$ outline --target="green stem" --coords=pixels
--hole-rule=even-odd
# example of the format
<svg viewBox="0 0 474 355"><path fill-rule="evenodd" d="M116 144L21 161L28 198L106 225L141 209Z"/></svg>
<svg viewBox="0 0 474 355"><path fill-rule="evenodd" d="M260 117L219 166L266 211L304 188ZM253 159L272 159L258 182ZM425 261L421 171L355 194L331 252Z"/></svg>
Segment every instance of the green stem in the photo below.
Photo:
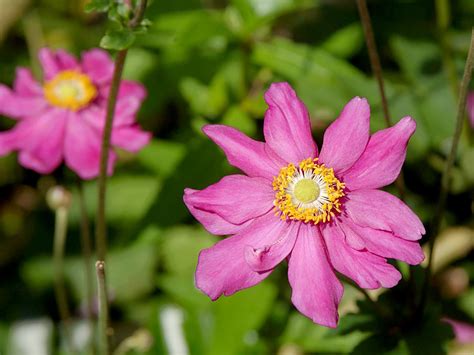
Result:
<svg viewBox="0 0 474 355"><path fill-rule="evenodd" d="M93 316L93 301L94 297L92 263L92 254L90 230L90 225L85 201L82 181L77 177L77 182L81 219L80 227L82 255L83 259L85 276L86 301L87 311L87 318L91 328L94 329L94 323L92 322ZM92 341L90 345L92 354L95 354L94 343Z"/></svg>
<svg viewBox="0 0 474 355"><path fill-rule="evenodd" d="M99 327L99 354L104 355L110 355L109 346L108 335L109 331L108 326L108 302L106 282L106 278L105 261L96 261L96 272L98 288L99 316L98 315Z"/></svg>
<svg viewBox="0 0 474 355"><path fill-rule="evenodd" d="M428 242L429 244L429 252L428 265L425 271L425 277L420 300L420 306L417 313L423 312L428 296L428 292L431 276L431 271L433 260L433 254L436 238L439 233L440 227L443 217L451 180L450 180L462 131L463 122L465 115L466 100L470 81L471 81L474 64L474 28L472 28L470 45L459 93L455 132L452 139L451 148L445 164L442 176L440 194L437 206L431 226L431 237Z"/></svg>
<svg viewBox="0 0 474 355"><path fill-rule="evenodd" d="M55 211L55 228L54 237L53 254L54 276L55 281L54 286L56 300L60 318L64 327L64 331L66 344L71 351L73 348L70 331L70 314L68 306L67 297L64 281L64 276L63 272L64 268L64 251L67 231L68 217L68 207L58 207Z"/></svg>
<svg viewBox="0 0 474 355"><path fill-rule="evenodd" d="M356 0L357 5L362 25L372 70L376 78L381 99L385 122L387 127L391 127L391 120L389 111L388 102L386 97L383 76L382 69L375 41L374 34L369 13L366 2L365 0ZM404 201L405 189L403 171L401 171L395 182L395 185L398 191L400 198Z"/></svg>
<svg viewBox="0 0 474 355"><path fill-rule="evenodd" d="M98 261L97 265L105 265L107 245L106 226L105 212L107 179L107 170L109 158L110 144L113 122L120 83L127 54L127 49L118 52L115 60L114 71L107 103L107 107L105 123L102 140L101 151L100 164L98 180L98 201L96 225L96 248ZM102 309L101 313L106 314L99 317L99 331L104 337L101 341L101 354L108 354L102 350L108 351L108 340L107 336L108 318L108 309L107 286L105 280L105 267L101 269L104 277L100 278L98 273L98 280L102 282L102 290L98 290L100 295L102 291ZM128 27L132 30L141 24L147 4L147 0L141 0L136 9L135 14L129 23ZM103 344L105 338L106 344Z"/></svg>

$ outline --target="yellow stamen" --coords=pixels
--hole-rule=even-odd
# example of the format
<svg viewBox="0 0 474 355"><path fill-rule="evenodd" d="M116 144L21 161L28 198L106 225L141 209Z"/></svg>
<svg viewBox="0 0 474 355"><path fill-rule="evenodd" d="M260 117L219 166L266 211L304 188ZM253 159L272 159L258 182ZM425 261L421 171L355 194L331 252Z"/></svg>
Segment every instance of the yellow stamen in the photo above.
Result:
<svg viewBox="0 0 474 355"><path fill-rule="evenodd" d="M282 220L291 219L315 224L328 222L334 217L336 213L340 213L341 203L339 199L345 195L344 190L345 184L340 182L335 176L332 168L325 167L324 164L317 164L317 159L308 158L300 162L297 168L293 163L281 169L279 175L274 178L273 184L273 188L276 192L274 204L276 208L276 214L280 216Z"/></svg>
<svg viewBox="0 0 474 355"><path fill-rule="evenodd" d="M54 78L46 82L43 87L45 97L49 103L57 107L66 108L76 111L86 106L97 96L97 90L88 76L73 70L67 70L58 73Z"/></svg>

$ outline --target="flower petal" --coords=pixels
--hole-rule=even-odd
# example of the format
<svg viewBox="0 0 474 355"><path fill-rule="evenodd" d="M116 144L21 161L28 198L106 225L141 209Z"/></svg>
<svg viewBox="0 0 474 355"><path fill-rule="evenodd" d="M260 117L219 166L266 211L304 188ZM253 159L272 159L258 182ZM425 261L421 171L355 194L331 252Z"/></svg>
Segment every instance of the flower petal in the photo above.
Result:
<svg viewBox="0 0 474 355"><path fill-rule="evenodd" d="M188 196L187 202L196 208L210 212L216 213L226 220L234 224L240 224L250 219L255 218L264 214L273 208L274 193L270 183L264 179L256 177L252 178L242 175L230 175L221 179L218 183L211 185L205 189Z"/></svg>
<svg viewBox="0 0 474 355"><path fill-rule="evenodd" d="M4 156L8 154L17 149L18 149L18 145L19 141L17 137L17 132L14 127L13 129L6 131L0 132L0 156Z"/></svg>
<svg viewBox="0 0 474 355"><path fill-rule="evenodd" d="M265 114L264 125L264 134L266 142L272 150L286 162L297 164L301 161L308 158L313 158L317 156L317 148L312 137L311 127L309 115L306 108L297 96L295 92L288 83L273 83L265 94L265 100L269 107Z"/></svg>
<svg viewBox="0 0 474 355"><path fill-rule="evenodd" d="M367 99L355 97L346 105L338 118L326 129L319 158L321 162L334 169L335 173L340 173L350 168L359 158L366 147L369 137L370 109Z"/></svg>
<svg viewBox="0 0 474 355"><path fill-rule="evenodd" d="M53 78L58 72L65 70L80 70L79 64L75 57L63 50L59 50L53 51L48 48L42 48L39 52L39 58L43 71L43 75L46 80Z"/></svg>
<svg viewBox="0 0 474 355"><path fill-rule="evenodd" d="M250 287L260 282L269 275L272 271L260 272L253 271L247 263L244 256L244 251L246 246L252 244L258 247L268 244L273 236L269 233L280 220L271 213L267 215L257 218L246 228L237 234L221 241L212 247L201 251L199 255L195 279L196 286L214 301L222 295L228 296L242 289Z"/></svg>
<svg viewBox="0 0 474 355"><path fill-rule="evenodd" d="M253 244L247 246L245 249L245 258L250 267L255 271L265 271L273 269L291 253L297 238L300 223L295 222L282 221L274 226L276 228L267 234L273 238L270 244L255 248Z"/></svg>
<svg viewBox="0 0 474 355"><path fill-rule="evenodd" d="M112 60L107 52L103 50L98 48L94 48L82 54L82 62L81 62L84 73L88 75L94 82L99 84L103 84L111 82L114 70L114 64Z"/></svg>
<svg viewBox="0 0 474 355"><path fill-rule="evenodd" d="M387 263L385 259L366 251L360 251L353 249L346 244L344 233L335 223L325 225L322 229L322 233L326 243L331 263L337 271L356 282L361 288L372 289L383 287L389 288L394 286L401 280L401 275L398 270L391 265Z"/></svg>
<svg viewBox="0 0 474 355"><path fill-rule="evenodd" d="M120 85L118 96L120 98L129 97L133 97L140 101L142 101L146 98L147 94L147 93L146 89L144 85L138 82L123 80Z"/></svg>
<svg viewBox="0 0 474 355"><path fill-rule="evenodd" d="M290 255L288 263L288 275L290 284L292 288L292 302L301 313L313 320L313 322L330 327L336 327L338 319L338 315L337 308L343 294L343 286L337 278L328 260L325 246L323 242L322 237L317 227L302 223L299 232L295 245Z"/></svg>
<svg viewBox="0 0 474 355"><path fill-rule="evenodd" d="M25 96L14 93L7 86L0 85L0 114L13 118L20 118L30 117L35 118L39 115L42 115L48 107L48 104L42 96Z"/></svg>
<svg viewBox="0 0 474 355"><path fill-rule="evenodd" d="M348 198L344 203L345 208L348 216L357 224L364 227L369 227L381 230L390 231L401 238L409 240L419 240L425 232L424 226L419 219L406 204L394 196L384 191L368 189L366 190L359 190L350 192L347 196Z"/></svg>
<svg viewBox="0 0 474 355"><path fill-rule="evenodd" d="M66 121L66 116L62 110L51 110L41 116L26 119L21 121L14 128L17 140L17 149L20 150L19 156L19 160L22 165L35 171L42 174L49 174L60 165L63 155L63 151L64 133Z"/></svg>
<svg viewBox="0 0 474 355"><path fill-rule="evenodd" d="M151 133L143 131L137 126L132 126L128 127L118 127L113 129L111 141L113 146L116 146L131 152L137 152L141 149L148 144L151 139Z"/></svg>
<svg viewBox="0 0 474 355"><path fill-rule="evenodd" d="M424 260L425 256L423 250L418 242L410 241L400 238L389 232L375 229L368 227L362 227L355 224L350 219L341 217L341 221L340 226L346 237L346 241L350 238L358 238L362 240L366 249L372 253L385 258L390 258L400 260L412 265L418 265Z"/></svg>
<svg viewBox="0 0 474 355"><path fill-rule="evenodd" d="M238 168L250 177L263 177L272 180L274 176L278 175L280 169L287 164L274 154L264 143L253 140L234 128L223 125L207 125L203 127L203 132L223 150L230 164Z"/></svg>
<svg viewBox="0 0 474 355"><path fill-rule="evenodd" d="M27 68L20 67L16 69L16 73L15 80L13 86L15 93L24 96L43 96L43 91L41 86L38 82L33 76L31 70Z"/></svg>
<svg viewBox="0 0 474 355"><path fill-rule="evenodd" d="M195 208L188 200L188 196L192 195L194 193L200 191L196 190L187 188L184 191L183 199L186 206L190 212L204 227L208 231L212 234L217 235L226 235L235 234L239 232L249 225L254 220L250 220L242 224L238 225L233 224L225 220L216 213L206 211Z"/></svg>
<svg viewBox="0 0 474 355"><path fill-rule="evenodd" d="M405 117L394 126L377 132L371 136L364 152L359 159L348 171L343 174L343 178L347 188L351 190L355 190L363 188L379 188L388 185L394 181L399 174L405 158L408 141L416 129L416 123L411 117Z"/></svg>
<svg viewBox="0 0 474 355"><path fill-rule="evenodd" d="M65 160L68 167L79 175L83 179L90 179L98 176L99 172L101 145L101 132L90 125L77 113L69 112L68 122L64 147ZM114 152L110 150L108 165L108 175L112 174L114 164L116 157Z"/></svg>

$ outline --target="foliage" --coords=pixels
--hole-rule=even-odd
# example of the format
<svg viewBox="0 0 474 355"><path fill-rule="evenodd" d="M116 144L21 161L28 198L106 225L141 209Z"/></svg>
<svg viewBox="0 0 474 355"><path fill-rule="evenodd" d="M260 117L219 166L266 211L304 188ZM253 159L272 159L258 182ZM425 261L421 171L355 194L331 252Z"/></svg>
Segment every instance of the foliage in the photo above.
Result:
<svg viewBox="0 0 474 355"><path fill-rule="evenodd" d="M380 313L347 283L338 330L320 327L298 314L291 305L284 265L259 286L213 302L195 289L193 275L200 250L218 241L194 222L181 201L184 187L202 188L233 170L218 149L202 135L201 128L206 123L229 124L260 140L265 109L263 93L273 81L289 81L309 108L316 140L321 143L323 129L336 118L343 105L354 96L366 96L371 103L373 131L384 127L381 104L375 80L372 75L355 4L349 1L270 0L154 1L149 4L144 22L134 31L124 26L132 14L126 2L105 0L71 1L40 0L32 2L1 44L0 82L10 85L17 65L37 67L32 51L44 45L66 48L76 53L98 45L111 50L130 48L123 76L144 83L149 95L140 113L140 123L155 136L150 145L136 155L120 152L115 174L110 179L107 212L109 230L112 319L117 332L115 339L117 344L133 335L136 329L147 330L154 340L147 352L151 354L165 353L170 347L164 331L166 314L177 314L186 348L193 354L260 354L290 351L313 353L443 354L453 342L451 328L438 320L445 316L469 322L474 322L473 297L474 263L464 244L439 250L455 256L434 275L437 282L424 318L410 319L413 301L407 295L419 294L422 276L421 267L402 270L405 279L396 287L379 295L377 304L384 310ZM454 129L457 98L444 68L443 53L435 28L435 9L432 1L369 1L383 66L392 122L410 114L417 122L417 130L410 143L404 173L407 187L406 200L428 226L438 197L440 175ZM70 306L77 320L84 306L84 272L80 255L80 214L75 176L64 168L44 177L18 167L13 156L0 158L0 273L0 354L11 348L13 330L19 321L47 317L59 324L53 295L52 240L54 219L43 200L47 188L59 182L73 191L73 205L70 212L65 270ZM446 217L448 236L465 231L471 217L472 188L474 184L472 132L466 124L454 170ZM471 26L474 21L474 8L469 0L452 2L452 22L446 35L455 71L461 76ZM91 219L97 208L95 180L85 183L85 199ZM455 268L464 276L455 281L441 282ZM61 341L58 327L49 327L55 346ZM9 119L0 118L1 131L12 125ZM42 31L30 31L37 25Z"/></svg>

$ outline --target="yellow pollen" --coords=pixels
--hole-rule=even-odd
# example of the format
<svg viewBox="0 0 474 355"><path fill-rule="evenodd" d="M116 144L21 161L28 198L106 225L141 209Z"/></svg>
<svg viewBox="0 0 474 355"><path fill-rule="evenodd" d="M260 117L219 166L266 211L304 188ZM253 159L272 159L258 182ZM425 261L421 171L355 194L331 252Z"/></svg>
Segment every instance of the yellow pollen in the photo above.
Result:
<svg viewBox="0 0 474 355"><path fill-rule="evenodd" d="M58 73L55 77L45 83L43 87L45 97L50 104L58 107L70 109L76 111L88 105L97 95L97 90L88 76L79 72L72 70L67 70Z"/></svg>
<svg viewBox="0 0 474 355"><path fill-rule="evenodd" d="M294 195L296 199L304 203L309 203L315 201L319 197L320 193L320 189L318 184L314 180L310 179L302 179L295 184L294 191Z"/></svg>
<svg viewBox="0 0 474 355"><path fill-rule="evenodd" d="M321 222L325 223L331 220L336 214L341 212L341 204L340 200L344 195L345 184L340 182L335 176L332 168L325 167L324 164L317 164L317 159L308 158L300 162L298 166L291 164L281 169L279 175L274 177L273 188L276 193L274 202L276 213L283 220L298 220L308 223L317 224Z"/></svg>

